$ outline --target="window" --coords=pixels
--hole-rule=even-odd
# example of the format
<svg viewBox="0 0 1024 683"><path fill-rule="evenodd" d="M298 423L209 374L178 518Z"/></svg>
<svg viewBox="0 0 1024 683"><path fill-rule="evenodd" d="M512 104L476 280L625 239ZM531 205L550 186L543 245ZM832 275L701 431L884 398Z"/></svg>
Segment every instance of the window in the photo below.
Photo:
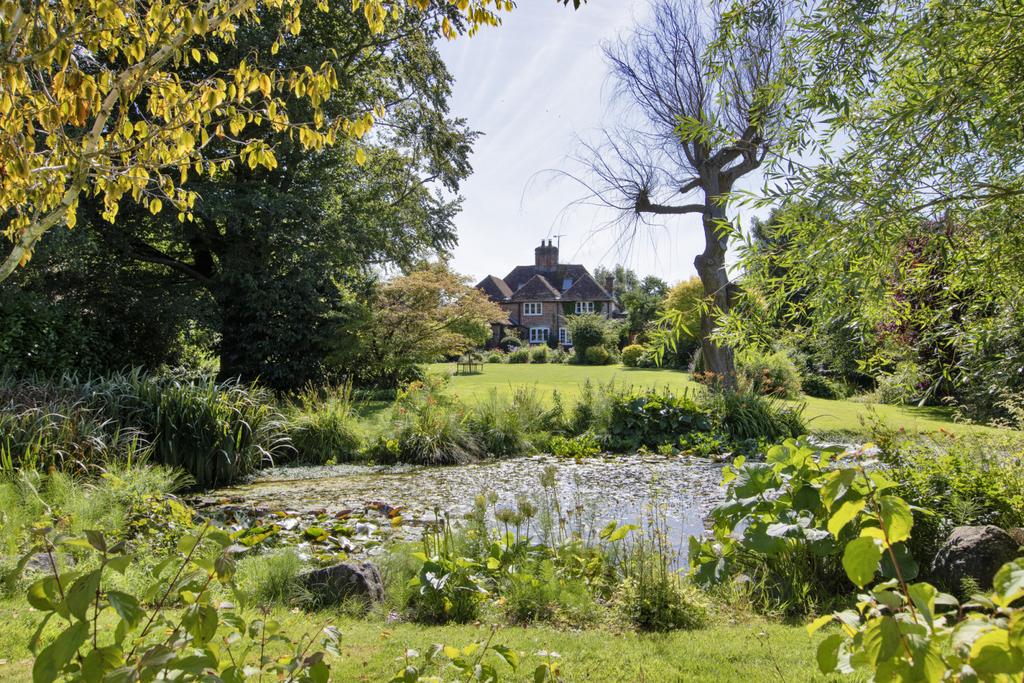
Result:
<svg viewBox="0 0 1024 683"><path fill-rule="evenodd" d="M538 316L542 315L543 309L543 303L537 302L524 303L524 316Z"/></svg>
<svg viewBox="0 0 1024 683"><path fill-rule="evenodd" d="M529 340L531 344L536 344L545 343L549 337L550 330L546 327L531 327L529 331Z"/></svg>
<svg viewBox="0 0 1024 683"><path fill-rule="evenodd" d="M563 327L559 329L559 342L564 345L572 345L571 333L568 329Z"/></svg>
<svg viewBox="0 0 1024 683"><path fill-rule="evenodd" d="M591 301L583 302L585 301L576 302L575 310L576 314L590 313L594 313L595 309L595 303Z"/></svg>
<svg viewBox="0 0 1024 683"><path fill-rule="evenodd" d="M566 277L563 281L563 286L562 288L563 292L571 288L573 283L572 277Z"/></svg>

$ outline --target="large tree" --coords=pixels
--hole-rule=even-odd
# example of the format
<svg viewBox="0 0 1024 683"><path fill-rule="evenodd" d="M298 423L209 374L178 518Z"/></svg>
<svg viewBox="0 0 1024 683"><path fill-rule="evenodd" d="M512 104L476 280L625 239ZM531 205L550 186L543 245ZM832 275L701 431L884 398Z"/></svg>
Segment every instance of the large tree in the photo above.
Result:
<svg viewBox="0 0 1024 683"><path fill-rule="evenodd" d="M729 312L733 293L726 265L726 253L734 230L728 215L729 197L740 179L760 167L773 143L778 129L784 90L776 87L780 40L785 21L779 13L767 13L726 35L720 34L721 17L697 0L652 0L651 16L627 35L605 49L616 91L623 106L623 125L606 132L603 141L586 145L583 157L590 175L584 180L600 201L618 210L624 224L634 228L638 219L699 214L706 248L694 260L708 303L702 314L701 337L705 368L722 375L727 386L735 382L733 349L714 338L719 318Z"/></svg>
<svg viewBox="0 0 1024 683"><path fill-rule="evenodd" d="M354 85L336 72L359 54L356 44L338 44L334 57L297 65L281 61L277 52L297 40L312 11L358 13L368 30L376 35L413 14L428 13L438 21L437 29L449 38L499 21L500 13L513 8L512 0L353 0L333 9L326 0L169 0L163 2L74 0L66 2L0 3L0 231L14 243L0 263L0 281L28 261L38 240L54 226L75 224L79 199L85 191L100 198L106 219L113 221L125 196L159 214L166 200L187 221L199 195L183 186L191 175L215 175L236 160L251 168L274 168L281 164L266 132L284 133L306 149L322 149L341 140L361 139L375 121L373 104L343 116L330 116L323 109L341 89ZM263 49L220 64L221 50L235 45L239 34L272 24L276 33ZM233 158L209 158L210 144L225 138L236 142ZM302 116L294 116L296 100L303 104ZM361 161L366 152L354 151Z"/></svg>

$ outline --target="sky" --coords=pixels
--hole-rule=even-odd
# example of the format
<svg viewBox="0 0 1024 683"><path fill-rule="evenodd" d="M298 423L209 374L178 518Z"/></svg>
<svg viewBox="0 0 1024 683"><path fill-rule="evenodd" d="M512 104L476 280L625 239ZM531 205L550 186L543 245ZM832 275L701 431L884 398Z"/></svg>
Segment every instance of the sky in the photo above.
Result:
<svg viewBox="0 0 1024 683"><path fill-rule="evenodd" d="M699 215L672 217L660 227L643 228L630 240L608 224L613 215L593 207L572 206L585 193L582 187L557 172L576 170L571 159L582 139L593 139L602 125L616 122L601 44L618 36L647 15L647 0L618 0L590 3L575 11L551 0L522 0L516 10L506 15L502 26L481 31L478 35L441 44L440 51L455 78L452 113L467 119L470 127L483 133L476 143L471 160L475 173L463 183L464 209L456 219L459 241L454 251L453 268L477 281L490 273L502 277L516 265L533 263L533 250L542 240L560 235L560 260L590 267L625 265L644 275L656 275L671 283L694 275L693 258L704 248Z"/></svg>

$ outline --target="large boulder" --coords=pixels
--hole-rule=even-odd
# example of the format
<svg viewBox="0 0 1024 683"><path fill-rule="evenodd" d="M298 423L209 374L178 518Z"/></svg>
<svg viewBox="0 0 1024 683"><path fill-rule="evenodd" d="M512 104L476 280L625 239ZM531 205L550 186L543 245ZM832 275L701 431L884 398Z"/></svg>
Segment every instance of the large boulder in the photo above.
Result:
<svg viewBox="0 0 1024 683"><path fill-rule="evenodd" d="M363 601L367 606L384 600L384 590L380 572L374 564L365 562L360 564L342 563L327 567L306 572L299 576L304 588L308 591L313 602L319 605L336 605L351 601Z"/></svg>
<svg viewBox="0 0 1024 683"><path fill-rule="evenodd" d="M1005 563L1014 559L1019 554L1020 544L1004 530L992 525L955 527L932 561L931 571L936 583L947 590L959 592L964 579L971 579L982 589L990 589L995 572Z"/></svg>

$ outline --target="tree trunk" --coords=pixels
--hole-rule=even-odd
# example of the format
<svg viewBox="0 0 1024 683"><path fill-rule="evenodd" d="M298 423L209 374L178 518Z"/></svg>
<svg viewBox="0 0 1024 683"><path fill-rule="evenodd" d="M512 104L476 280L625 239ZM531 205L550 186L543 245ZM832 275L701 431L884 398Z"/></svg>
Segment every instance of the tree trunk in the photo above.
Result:
<svg viewBox="0 0 1024 683"><path fill-rule="evenodd" d="M730 389L736 389L736 378L734 352L732 348L712 341L712 336L715 331L717 317L729 312L729 280L726 268L726 257L728 238L726 234L719 234L719 227L727 220L725 206L720 206L712 193L705 199L707 208L703 215L703 225L705 236L705 251L695 257L694 263L703 286L705 296L711 307L701 313L701 350L705 370L721 376L723 387Z"/></svg>

